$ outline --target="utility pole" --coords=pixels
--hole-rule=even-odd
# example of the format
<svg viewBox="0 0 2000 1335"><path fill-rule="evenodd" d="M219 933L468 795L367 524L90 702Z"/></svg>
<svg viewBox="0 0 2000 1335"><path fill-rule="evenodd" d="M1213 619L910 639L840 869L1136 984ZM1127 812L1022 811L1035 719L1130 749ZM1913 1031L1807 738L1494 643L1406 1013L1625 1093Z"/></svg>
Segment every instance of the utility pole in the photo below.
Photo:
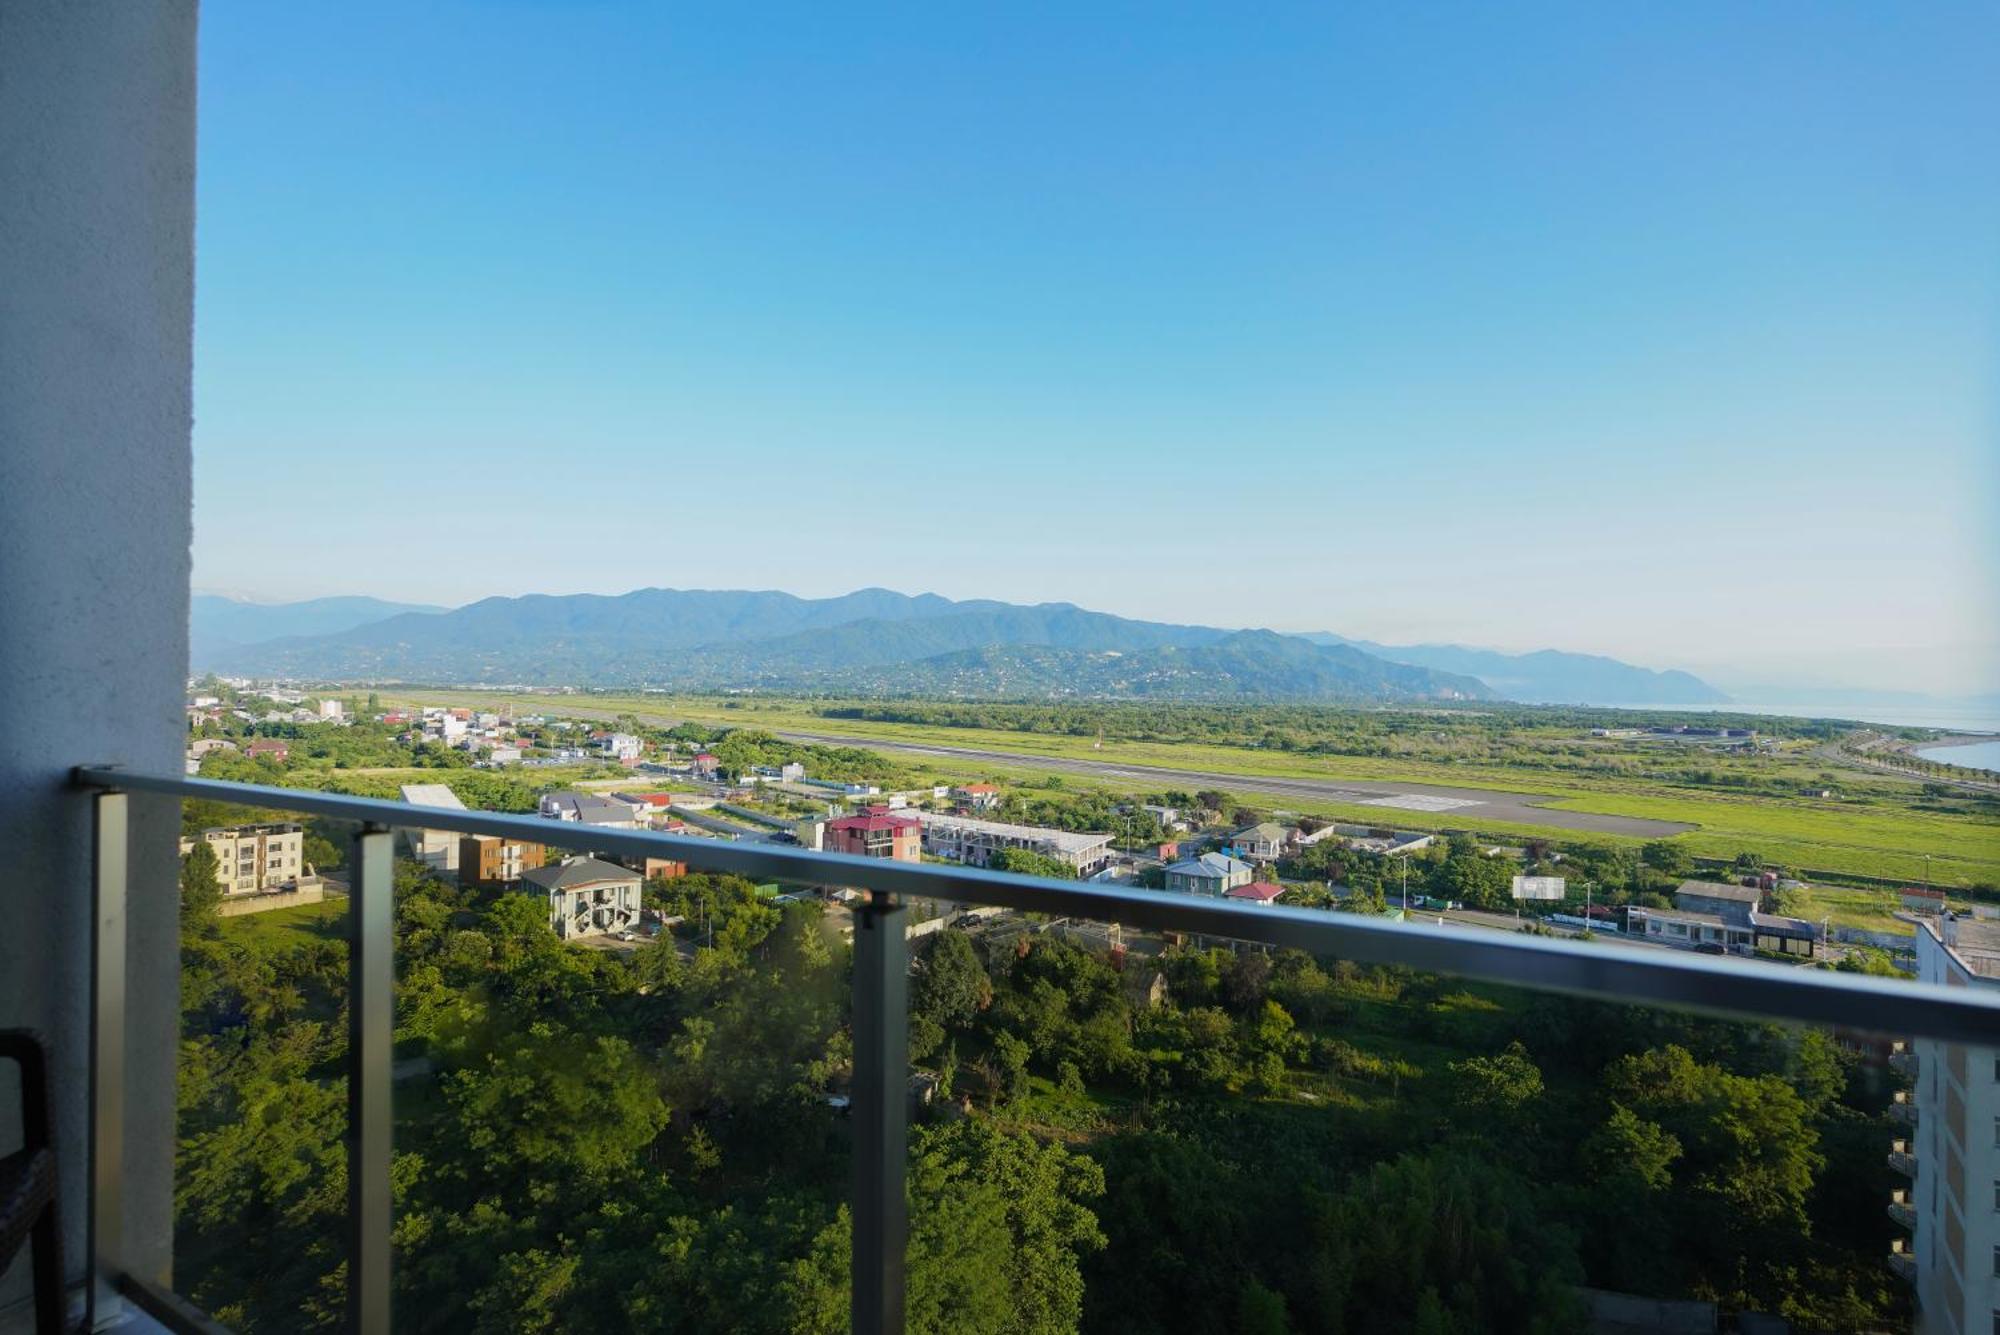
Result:
<svg viewBox="0 0 2000 1335"><path fill-rule="evenodd" d="M1407 874L1408 864L1407 855L1400 861L1401 875L1401 909L1406 919L1408 912Z"/></svg>

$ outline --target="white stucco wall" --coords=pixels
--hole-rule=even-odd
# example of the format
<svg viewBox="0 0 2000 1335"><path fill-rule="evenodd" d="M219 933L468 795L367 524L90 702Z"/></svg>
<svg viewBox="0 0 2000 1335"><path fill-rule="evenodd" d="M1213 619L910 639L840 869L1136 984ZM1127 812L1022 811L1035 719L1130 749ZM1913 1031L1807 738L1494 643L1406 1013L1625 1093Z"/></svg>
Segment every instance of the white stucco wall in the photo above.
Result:
<svg viewBox="0 0 2000 1335"><path fill-rule="evenodd" d="M192 0L0 0L0 697L6 716L0 731L0 922L0 1024L35 1026L55 1044L69 1270L81 1278L90 915L87 803L65 785L67 770L79 762L114 762L170 774L181 770L191 499L190 421L196 6ZM160 1275L169 1266L174 1046L176 812L135 802L128 1131L125 1189L129 1262ZM0 1143L13 1144L17 1098L11 1069L0 1073ZM0 1308L19 1296L25 1279L18 1266Z"/></svg>

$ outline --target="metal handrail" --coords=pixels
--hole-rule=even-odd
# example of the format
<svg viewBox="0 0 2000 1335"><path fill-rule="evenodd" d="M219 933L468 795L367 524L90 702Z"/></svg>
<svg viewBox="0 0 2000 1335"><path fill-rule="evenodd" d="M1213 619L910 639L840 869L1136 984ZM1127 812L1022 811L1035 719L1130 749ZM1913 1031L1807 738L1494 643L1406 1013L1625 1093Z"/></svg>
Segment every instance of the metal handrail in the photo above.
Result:
<svg viewBox="0 0 2000 1335"><path fill-rule="evenodd" d="M181 776L144 775L101 766L74 772L83 786L228 802L376 825L492 835L576 850L656 857L755 878L837 885L876 893L992 906L1287 947L1364 963L1396 965L1619 1002L1653 1004L1990 1045L2000 1041L2000 990L1961 989L1660 949L1622 950L1591 942L1476 929L1446 932L1380 918L1017 875L952 864L912 863L761 843L736 843L653 831L613 829L524 815L417 806L404 802Z"/></svg>
<svg viewBox="0 0 2000 1335"><path fill-rule="evenodd" d="M139 773L95 765L74 770L75 782L96 794L98 959L123 963L126 793L219 801L357 823L350 868L350 1046L349 1050L350 1326L385 1333L389 1324L389 1155L393 950L391 829L414 828L503 837L567 849L670 859L708 870L845 887L869 892L857 915L853 979L855 1183L852 1213L851 1328L860 1334L903 1330L907 945L901 899L916 897L1007 908L1285 947L1372 964L1395 965L1606 1000L1811 1023L1985 1045L2000 1044L2000 994L1772 964L1470 928L1445 931L1369 917L1022 876L948 864L909 863L753 842L742 843L218 780ZM96 995L93 1118L97 1189L115 1191L115 1147L121 1143L122 989L101 968ZM93 1248L100 1287L121 1282L116 1233L108 1226Z"/></svg>

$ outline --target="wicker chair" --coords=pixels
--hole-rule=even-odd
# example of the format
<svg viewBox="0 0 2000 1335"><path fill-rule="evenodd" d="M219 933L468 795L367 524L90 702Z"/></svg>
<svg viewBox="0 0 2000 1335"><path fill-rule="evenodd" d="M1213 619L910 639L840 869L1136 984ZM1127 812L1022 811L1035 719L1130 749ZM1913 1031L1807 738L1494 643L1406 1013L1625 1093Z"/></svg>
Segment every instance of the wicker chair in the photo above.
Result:
<svg viewBox="0 0 2000 1335"><path fill-rule="evenodd" d="M0 1159L0 1272L5 1270L26 1244L32 1243L34 1309L37 1335L61 1335L66 1326L55 1150L52 1145L46 1048L37 1034L27 1030L0 1030L0 1059L10 1059L19 1065L22 1097L23 1148Z"/></svg>

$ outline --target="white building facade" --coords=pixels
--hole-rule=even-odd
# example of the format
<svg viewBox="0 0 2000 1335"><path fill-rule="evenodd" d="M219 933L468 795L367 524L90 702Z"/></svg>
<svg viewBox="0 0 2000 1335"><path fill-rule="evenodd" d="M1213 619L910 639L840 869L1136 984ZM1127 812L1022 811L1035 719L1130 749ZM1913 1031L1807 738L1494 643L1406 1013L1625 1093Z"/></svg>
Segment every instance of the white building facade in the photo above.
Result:
<svg viewBox="0 0 2000 1335"><path fill-rule="evenodd" d="M1915 1125L1908 1136L1909 1157L1891 1162L1916 1171L1905 1196L1913 1217L1914 1279L1919 1310L1917 1329L1927 1335L1954 1335L2000 1329L2000 1173L2000 1046L1976 1046L1919 1039L1913 1041ZM1950 987L2000 987L2000 922L1950 917L1919 923L1916 933L1919 980Z"/></svg>

